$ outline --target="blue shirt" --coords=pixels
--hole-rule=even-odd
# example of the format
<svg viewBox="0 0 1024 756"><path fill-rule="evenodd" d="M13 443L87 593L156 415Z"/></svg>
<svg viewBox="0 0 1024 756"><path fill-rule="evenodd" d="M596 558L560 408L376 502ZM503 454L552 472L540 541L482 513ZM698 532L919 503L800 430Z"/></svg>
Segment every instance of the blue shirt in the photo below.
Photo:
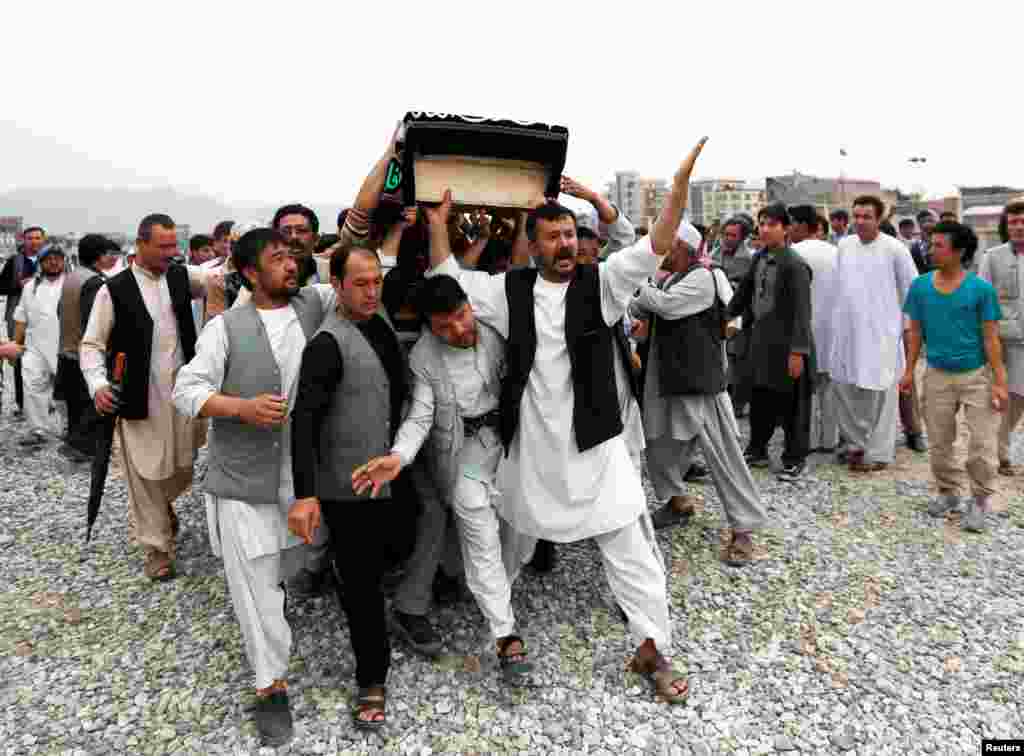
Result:
<svg viewBox="0 0 1024 756"><path fill-rule="evenodd" d="M978 369L986 364L983 335L983 322L1001 320L1001 312L994 287L973 273L968 273L957 289L948 295L938 291L933 284L934 271L918 276L912 283L904 305L906 315L919 323L924 341L927 345L927 361L930 366L946 371L960 373Z"/></svg>

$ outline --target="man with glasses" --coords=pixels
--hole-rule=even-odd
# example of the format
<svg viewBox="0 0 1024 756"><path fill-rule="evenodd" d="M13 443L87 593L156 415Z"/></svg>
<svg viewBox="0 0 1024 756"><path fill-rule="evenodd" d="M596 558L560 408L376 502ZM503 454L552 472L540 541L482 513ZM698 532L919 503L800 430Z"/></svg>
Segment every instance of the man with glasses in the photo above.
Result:
<svg viewBox="0 0 1024 756"><path fill-rule="evenodd" d="M300 204L290 204L277 209L271 226L287 239L298 259L299 269L299 286L320 283L315 261L313 256L319 237L319 221L314 211Z"/></svg>

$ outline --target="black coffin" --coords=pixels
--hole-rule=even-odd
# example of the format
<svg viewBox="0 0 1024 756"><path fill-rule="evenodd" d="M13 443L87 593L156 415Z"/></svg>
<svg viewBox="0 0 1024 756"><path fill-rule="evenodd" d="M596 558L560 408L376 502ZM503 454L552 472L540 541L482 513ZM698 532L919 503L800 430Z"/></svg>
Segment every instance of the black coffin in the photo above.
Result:
<svg viewBox="0 0 1024 756"><path fill-rule="evenodd" d="M568 129L561 126L461 115L409 111L404 117L405 131L402 158L402 188L406 201L440 202L445 188L451 189L457 205L518 209L530 209L546 196L557 196L568 148Z"/></svg>

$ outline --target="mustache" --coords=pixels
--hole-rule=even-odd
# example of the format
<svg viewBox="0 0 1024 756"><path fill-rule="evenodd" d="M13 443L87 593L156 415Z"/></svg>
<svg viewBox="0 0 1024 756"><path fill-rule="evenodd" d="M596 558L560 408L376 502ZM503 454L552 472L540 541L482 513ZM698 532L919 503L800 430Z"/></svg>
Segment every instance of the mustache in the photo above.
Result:
<svg viewBox="0 0 1024 756"><path fill-rule="evenodd" d="M575 253L570 249L572 248L564 247L556 254L555 259L556 261L567 260L575 260Z"/></svg>

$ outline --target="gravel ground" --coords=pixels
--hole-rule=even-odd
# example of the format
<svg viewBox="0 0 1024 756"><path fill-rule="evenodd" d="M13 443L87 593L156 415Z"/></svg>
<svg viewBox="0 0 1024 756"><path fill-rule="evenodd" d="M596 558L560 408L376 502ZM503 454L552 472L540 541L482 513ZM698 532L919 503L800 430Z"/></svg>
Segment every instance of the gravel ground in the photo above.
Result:
<svg viewBox="0 0 1024 756"><path fill-rule="evenodd" d="M355 733L347 713L354 679L347 629L332 598L293 602L289 611L295 632L291 690L297 735L280 753L445 753L748 754L796 751L815 753L978 753L981 737L1023 737L1024 601L1021 594L1024 503L1022 479L1001 479L1000 509L1010 505L1009 518L991 517L988 533L963 534L954 518L945 523L928 518L929 478L925 458L901 448L897 465L883 476L853 476L818 454L806 479L792 486L757 471L774 526L758 538L760 561L743 571L719 563L723 518L713 486L696 487L706 501L691 525L658 536L671 571L676 667L689 673L693 693L687 706L658 705L641 679L624 669L632 648L611 604L593 543L561 547L558 568L549 576L526 575L515 587L514 602L539 669L534 687L520 691L498 685L489 659L480 656L482 617L472 602L439 610L435 618L449 640L444 657L427 662L397 647L390 684L390 722L384 735ZM154 586L141 576L141 552L126 537L126 490L115 463L92 546L83 546L88 470L64 464L52 444L28 456L14 442L24 426L11 420L8 393L0 422L0 588L0 753L275 753L259 746L252 717L252 681L218 561L208 553L204 509L195 493L180 498L179 578ZM1023 434L1016 434L1014 460L1024 463Z"/></svg>

